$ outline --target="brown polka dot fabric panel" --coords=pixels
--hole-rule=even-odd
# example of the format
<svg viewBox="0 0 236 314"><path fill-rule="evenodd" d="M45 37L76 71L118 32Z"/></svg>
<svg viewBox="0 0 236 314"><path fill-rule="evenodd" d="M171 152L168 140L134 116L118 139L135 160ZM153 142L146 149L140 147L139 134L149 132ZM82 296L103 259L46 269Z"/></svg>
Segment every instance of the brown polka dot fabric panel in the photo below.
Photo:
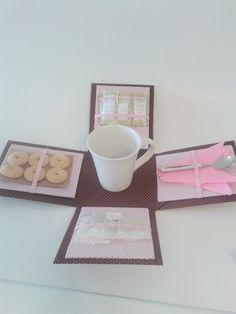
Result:
<svg viewBox="0 0 236 314"><path fill-rule="evenodd" d="M152 236L154 251L155 259L129 259L107 258L66 258L65 256L73 234L75 226L81 211L81 208L77 208L72 219L70 224L66 232L55 259L54 262L56 264L116 264L149 265L163 265L162 257L161 252L157 229L155 216L155 212L153 209L149 209L150 220L152 232Z"/></svg>
<svg viewBox="0 0 236 314"><path fill-rule="evenodd" d="M231 194L233 195L226 195L212 196L200 198L195 198L179 200L160 202L159 203L157 199L156 207L156 211L157 210L176 208L180 208L194 206L205 205L209 204L220 203L236 201L236 194ZM176 150L160 153L162 154L156 154L156 156L169 154L185 152L186 151L197 150L207 148L213 145L218 144L216 143L211 143L213 144L201 145L203 146L192 147ZM236 146L234 141L227 141L223 143L225 144L223 145L231 145L236 156ZM157 194L157 198L158 200L158 196Z"/></svg>
<svg viewBox="0 0 236 314"><path fill-rule="evenodd" d="M110 206L129 207L145 207L154 208L156 204L156 169L155 158L154 156L134 173L133 180L129 188L121 192L110 192L105 190L100 186L92 158L90 153L86 152L84 156L76 197L76 202L78 206L100 206L106 207ZM143 150L141 154L145 151Z"/></svg>

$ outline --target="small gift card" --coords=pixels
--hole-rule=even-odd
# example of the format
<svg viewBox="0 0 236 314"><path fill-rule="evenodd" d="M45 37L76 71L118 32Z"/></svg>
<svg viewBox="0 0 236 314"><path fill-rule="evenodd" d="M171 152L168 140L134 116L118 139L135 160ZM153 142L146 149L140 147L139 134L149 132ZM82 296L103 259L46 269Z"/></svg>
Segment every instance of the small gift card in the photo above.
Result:
<svg viewBox="0 0 236 314"><path fill-rule="evenodd" d="M225 167L222 161L228 156L235 157L236 150L235 144L232 140L231 142L220 143L216 144L184 149L160 154L156 155L157 175L157 191L158 209L179 207L232 201L236 201L236 162ZM187 169L181 170L182 165ZM167 166L170 171L165 171Z"/></svg>
<svg viewBox="0 0 236 314"><path fill-rule="evenodd" d="M93 83L91 91L91 101L90 124L90 132L95 128L99 126L111 124L119 124L128 126L134 128L142 138L153 138L153 112L154 90L154 86L148 85L132 85L110 84L97 84ZM147 149L147 144L142 147Z"/></svg>
<svg viewBox="0 0 236 314"><path fill-rule="evenodd" d="M153 211L151 214L148 208L133 208L111 207L82 207L82 210L77 209L56 257L55 263L95 263L130 264L162 264L162 260L155 221L155 216ZM152 216L150 220L150 213Z"/></svg>
<svg viewBox="0 0 236 314"><path fill-rule="evenodd" d="M32 144L9 141L6 146L0 160L0 190L2 195L8 196L8 192L11 196L11 191L16 192L15 196L21 196L21 194L16 194L22 192L30 198L35 199L31 196L36 194L70 198L74 198L75 196L83 158L83 154L79 152L65 149Z"/></svg>

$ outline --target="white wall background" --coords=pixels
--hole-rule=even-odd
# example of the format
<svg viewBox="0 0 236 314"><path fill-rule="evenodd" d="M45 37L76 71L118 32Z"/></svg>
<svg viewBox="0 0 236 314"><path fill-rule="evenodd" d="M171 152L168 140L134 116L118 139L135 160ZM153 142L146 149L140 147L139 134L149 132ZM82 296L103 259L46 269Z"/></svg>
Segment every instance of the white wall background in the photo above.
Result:
<svg viewBox="0 0 236 314"><path fill-rule="evenodd" d="M90 82L107 82L153 84L158 87L156 93L155 137L158 151L189 145L201 144L234 138L236 127L234 123L236 111L236 39L236 0L147 0L143 1L131 0L108 1L50 0L33 1L29 0L1 0L0 8L0 146L4 146L7 139L12 139L79 148L85 148L85 140L88 130ZM50 124L50 133L45 126Z"/></svg>

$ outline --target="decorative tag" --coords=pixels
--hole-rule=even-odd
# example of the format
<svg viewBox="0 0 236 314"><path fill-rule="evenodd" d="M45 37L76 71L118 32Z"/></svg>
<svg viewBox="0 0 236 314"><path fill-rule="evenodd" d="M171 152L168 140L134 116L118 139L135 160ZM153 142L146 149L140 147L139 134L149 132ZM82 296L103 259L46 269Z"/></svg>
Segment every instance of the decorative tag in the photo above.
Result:
<svg viewBox="0 0 236 314"><path fill-rule="evenodd" d="M106 212L106 219L111 221L115 221L123 219L122 218L122 214L119 212Z"/></svg>

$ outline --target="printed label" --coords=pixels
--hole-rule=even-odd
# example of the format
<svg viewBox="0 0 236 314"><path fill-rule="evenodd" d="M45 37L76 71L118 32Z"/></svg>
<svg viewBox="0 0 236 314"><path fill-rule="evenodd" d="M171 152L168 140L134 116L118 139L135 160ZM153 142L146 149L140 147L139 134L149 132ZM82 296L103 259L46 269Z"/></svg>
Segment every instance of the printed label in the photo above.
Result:
<svg viewBox="0 0 236 314"><path fill-rule="evenodd" d="M146 115L146 100L142 98L140 99L135 98L137 99L135 99L134 114L142 115Z"/></svg>

